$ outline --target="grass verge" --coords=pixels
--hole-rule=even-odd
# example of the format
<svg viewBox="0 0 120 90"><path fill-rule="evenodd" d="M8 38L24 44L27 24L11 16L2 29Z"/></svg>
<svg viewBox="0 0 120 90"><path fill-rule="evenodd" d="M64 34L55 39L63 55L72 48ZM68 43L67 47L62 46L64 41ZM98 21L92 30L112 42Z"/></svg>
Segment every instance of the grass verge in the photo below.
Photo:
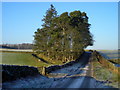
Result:
<svg viewBox="0 0 120 90"><path fill-rule="evenodd" d="M98 60L94 55L92 61L92 63L91 61L93 68L93 77L100 81L106 81L107 82L106 85L112 86L116 88L120 88L119 85L120 87L120 77L119 73L113 72L115 71L111 69L114 69L114 67L109 67L112 65L110 64L111 65L107 64L111 62L109 62L104 59L102 61L102 63L99 61ZM116 67L115 70L116 68L119 72L120 68L120 67ZM99 60L101 60L102 58L99 57ZM107 61L105 62L103 64L103 61ZM106 63L106 67L105 65ZM107 66L108 65L110 66Z"/></svg>

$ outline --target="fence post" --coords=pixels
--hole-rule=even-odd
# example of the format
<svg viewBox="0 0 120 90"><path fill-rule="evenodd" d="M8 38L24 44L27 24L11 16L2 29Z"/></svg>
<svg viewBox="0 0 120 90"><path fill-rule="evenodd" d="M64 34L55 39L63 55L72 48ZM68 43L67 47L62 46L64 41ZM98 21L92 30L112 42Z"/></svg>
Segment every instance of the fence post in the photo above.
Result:
<svg viewBox="0 0 120 90"><path fill-rule="evenodd" d="M42 67L42 75L46 75L45 67Z"/></svg>

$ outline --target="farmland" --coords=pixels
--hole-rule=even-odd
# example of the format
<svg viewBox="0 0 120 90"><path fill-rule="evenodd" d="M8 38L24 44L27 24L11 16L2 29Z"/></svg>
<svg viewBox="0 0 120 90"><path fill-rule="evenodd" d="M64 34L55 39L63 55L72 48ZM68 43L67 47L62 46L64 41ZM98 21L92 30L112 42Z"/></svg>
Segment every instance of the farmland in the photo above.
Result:
<svg viewBox="0 0 120 90"><path fill-rule="evenodd" d="M120 51L118 50L99 50L99 51L104 58L109 60L111 63L115 64L115 66L120 67Z"/></svg>
<svg viewBox="0 0 120 90"><path fill-rule="evenodd" d="M2 58L2 59L0 63L0 64L11 65L15 65L26 66L41 67L45 67L53 65L59 65L64 64L60 61L56 61L58 60L51 61L47 60L47 57L43 56L45 55L39 54L38 57L45 59L45 61L49 62L50 63L46 63L37 58L32 55L33 54L32 50L25 50L11 49L0 49L0 54Z"/></svg>
<svg viewBox="0 0 120 90"><path fill-rule="evenodd" d="M41 61L40 61L36 58L32 56L32 53L22 52L0 52L0 53L2 56L2 62L0 64L14 65L28 66L32 66L37 67L46 66L47 64Z"/></svg>
<svg viewBox="0 0 120 90"><path fill-rule="evenodd" d="M101 53L102 53L103 56L107 59L115 59L120 58L120 51L116 50L97 50Z"/></svg>

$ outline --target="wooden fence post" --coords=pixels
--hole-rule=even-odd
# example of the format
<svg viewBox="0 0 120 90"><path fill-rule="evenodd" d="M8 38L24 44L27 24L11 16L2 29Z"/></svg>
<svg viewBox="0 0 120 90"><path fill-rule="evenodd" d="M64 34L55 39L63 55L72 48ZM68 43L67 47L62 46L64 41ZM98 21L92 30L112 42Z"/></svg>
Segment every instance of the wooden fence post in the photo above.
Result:
<svg viewBox="0 0 120 90"><path fill-rule="evenodd" d="M46 72L45 67L42 67L42 75L46 75Z"/></svg>

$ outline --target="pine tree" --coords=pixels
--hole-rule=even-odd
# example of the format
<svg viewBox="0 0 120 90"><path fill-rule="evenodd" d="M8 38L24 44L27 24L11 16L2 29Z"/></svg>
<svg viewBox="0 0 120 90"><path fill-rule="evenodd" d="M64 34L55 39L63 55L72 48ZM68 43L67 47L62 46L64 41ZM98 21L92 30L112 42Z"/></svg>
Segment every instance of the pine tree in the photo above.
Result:
<svg viewBox="0 0 120 90"><path fill-rule="evenodd" d="M38 52L36 53L44 52L42 53L46 55L49 54L48 52L50 41L49 43L51 36L50 38L50 34L52 26L52 22L53 18L55 18L57 16L57 12L52 4L51 3L51 7L46 11L46 14L42 20L44 22L42 26L42 29L37 29L37 32L35 32L34 39L34 46L33 50L36 51Z"/></svg>
<svg viewBox="0 0 120 90"><path fill-rule="evenodd" d="M53 5L51 5L51 8L47 10L46 15L43 19L44 22L41 29L39 29L35 32L34 39L34 51L38 53L39 54L41 53L46 56L50 58L48 59L55 60L60 60L64 62L76 59L80 56L85 48L90 45L93 45L93 41L92 36L89 30L90 26L90 24L88 22L88 18L86 13L85 12L75 11L68 13L69 12L65 12L58 16L56 11Z"/></svg>
<svg viewBox="0 0 120 90"><path fill-rule="evenodd" d="M57 12L53 5L51 3L51 7L47 10L46 14L42 20L44 22L42 26L44 27L42 28L50 28L51 27L53 18L57 17Z"/></svg>

